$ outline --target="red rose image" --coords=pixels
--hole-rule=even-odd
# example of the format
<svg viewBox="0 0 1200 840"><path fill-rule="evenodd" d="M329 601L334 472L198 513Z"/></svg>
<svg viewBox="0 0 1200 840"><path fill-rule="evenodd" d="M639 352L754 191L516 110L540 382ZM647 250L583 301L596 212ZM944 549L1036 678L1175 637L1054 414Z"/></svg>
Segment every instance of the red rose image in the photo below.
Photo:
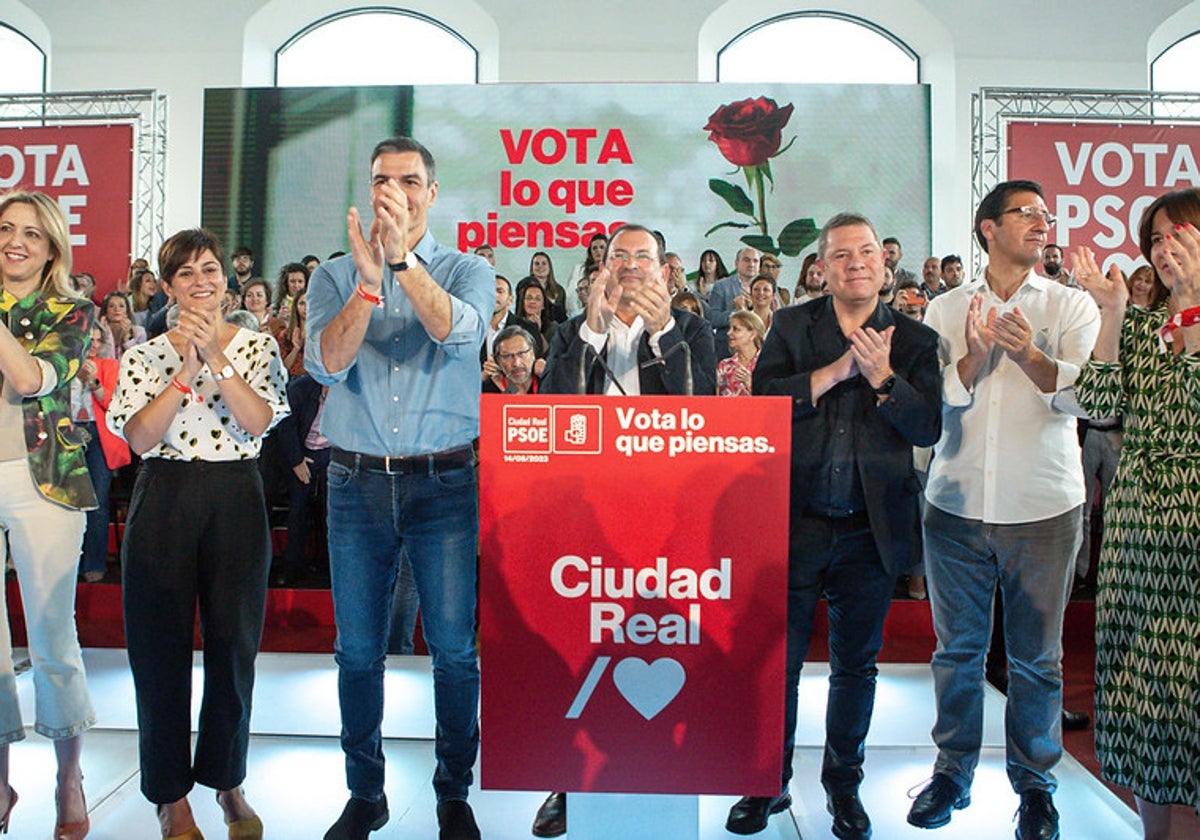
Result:
<svg viewBox="0 0 1200 840"><path fill-rule="evenodd" d="M782 130L789 120L794 108L792 103L780 108L774 100L764 97L747 99L720 106L710 117L703 129L710 132L709 139L717 144L723 156L732 164L745 167L757 166L765 162L780 149Z"/></svg>

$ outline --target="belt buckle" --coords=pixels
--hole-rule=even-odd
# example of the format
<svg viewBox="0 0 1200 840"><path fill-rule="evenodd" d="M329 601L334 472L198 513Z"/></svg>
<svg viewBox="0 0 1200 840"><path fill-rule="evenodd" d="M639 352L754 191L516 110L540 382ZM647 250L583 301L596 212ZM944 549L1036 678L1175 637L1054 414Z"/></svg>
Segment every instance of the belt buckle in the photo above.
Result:
<svg viewBox="0 0 1200 840"><path fill-rule="evenodd" d="M383 459L384 461L384 473L390 475L394 473L391 466L391 459L390 455L385 455Z"/></svg>

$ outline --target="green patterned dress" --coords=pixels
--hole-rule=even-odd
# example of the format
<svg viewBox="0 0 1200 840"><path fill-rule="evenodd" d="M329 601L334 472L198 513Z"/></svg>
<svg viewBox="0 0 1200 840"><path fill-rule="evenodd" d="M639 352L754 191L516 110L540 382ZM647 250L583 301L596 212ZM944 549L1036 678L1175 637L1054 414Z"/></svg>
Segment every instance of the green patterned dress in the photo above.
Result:
<svg viewBox="0 0 1200 840"><path fill-rule="evenodd" d="M1119 363L1088 363L1075 386L1080 405L1093 416L1124 416L1124 441L1117 472L1106 502L1104 543L1100 560L1097 597L1096 748L1104 777L1152 803L1200 806L1200 356L1161 351L1156 331L1169 317L1164 305L1152 310L1130 305L1122 329Z"/></svg>

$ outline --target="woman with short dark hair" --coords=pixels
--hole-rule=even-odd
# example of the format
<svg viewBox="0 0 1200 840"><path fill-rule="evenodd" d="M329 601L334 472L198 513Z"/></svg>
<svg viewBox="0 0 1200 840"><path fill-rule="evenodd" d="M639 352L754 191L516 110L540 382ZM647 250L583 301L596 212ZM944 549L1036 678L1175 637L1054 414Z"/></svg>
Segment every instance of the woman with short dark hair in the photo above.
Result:
<svg viewBox="0 0 1200 840"><path fill-rule="evenodd" d="M283 368L275 340L268 334L241 329L220 317L226 282L221 246L212 234L200 229L182 231L164 242L159 254L160 273L179 308L178 322L168 332L125 353L107 422L143 459L130 502L122 548L126 639L137 699L142 792L157 808L164 837L199 839L187 796L196 782L215 789L232 838L261 838L263 825L243 796L255 660L262 632L271 549L266 507L257 461L263 435L288 411ZM191 750L192 641L197 603L204 637L204 693L194 755Z"/></svg>

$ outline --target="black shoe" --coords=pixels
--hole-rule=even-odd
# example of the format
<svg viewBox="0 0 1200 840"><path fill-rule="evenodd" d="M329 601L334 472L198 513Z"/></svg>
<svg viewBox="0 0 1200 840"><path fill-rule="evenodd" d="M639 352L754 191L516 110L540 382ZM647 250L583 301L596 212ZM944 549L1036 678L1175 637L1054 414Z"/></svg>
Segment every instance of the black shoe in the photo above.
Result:
<svg viewBox="0 0 1200 840"><path fill-rule="evenodd" d="M350 798L341 815L324 836L324 840L367 840L369 833L383 827L389 821L389 814L386 795L382 795L378 801L372 802L359 798Z"/></svg>
<svg viewBox="0 0 1200 840"><path fill-rule="evenodd" d="M566 833L567 807L566 792L551 792L538 810L531 831L534 836L546 838L559 837Z"/></svg>
<svg viewBox="0 0 1200 840"><path fill-rule="evenodd" d="M439 840L480 840L480 831L474 819L472 809L465 800L448 800L439 803L437 807L437 816L439 827Z"/></svg>
<svg viewBox="0 0 1200 840"><path fill-rule="evenodd" d="M871 823L857 792L839 794L827 793L827 810L833 816L832 833L843 840L867 840L871 835Z"/></svg>
<svg viewBox="0 0 1200 840"><path fill-rule="evenodd" d="M1071 711L1063 708L1062 715L1062 729L1065 731L1079 731L1086 730L1090 725L1091 721L1088 713Z"/></svg>
<svg viewBox="0 0 1200 840"><path fill-rule="evenodd" d="M1051 794L1047 791L1039 789L1031 789L1021 792L1020 797L1021 803L1017 813L1018 823L1016 834L1017 840L1059 840L1059 815L1053 804Z"/></svg>
<svg viewBox="0 0 1200 840"><path fill-rule="evenodd" d="M792 799L789 793L784 793L777 797L743 797L731 807L725 826L727 831L740 835L748 835L760 832L767 827L769 816L787 810L792 804Z"/></svg>
<svg viewBox="0 0 1200 840"><path fill-rule="evenodd" d="M970 793L961 787L945 773L935 773L930 782L916 797L907 816L907 822L913 826L930 829L940 827L949 823L952 810L963 809L970 804Z"/></svg>

